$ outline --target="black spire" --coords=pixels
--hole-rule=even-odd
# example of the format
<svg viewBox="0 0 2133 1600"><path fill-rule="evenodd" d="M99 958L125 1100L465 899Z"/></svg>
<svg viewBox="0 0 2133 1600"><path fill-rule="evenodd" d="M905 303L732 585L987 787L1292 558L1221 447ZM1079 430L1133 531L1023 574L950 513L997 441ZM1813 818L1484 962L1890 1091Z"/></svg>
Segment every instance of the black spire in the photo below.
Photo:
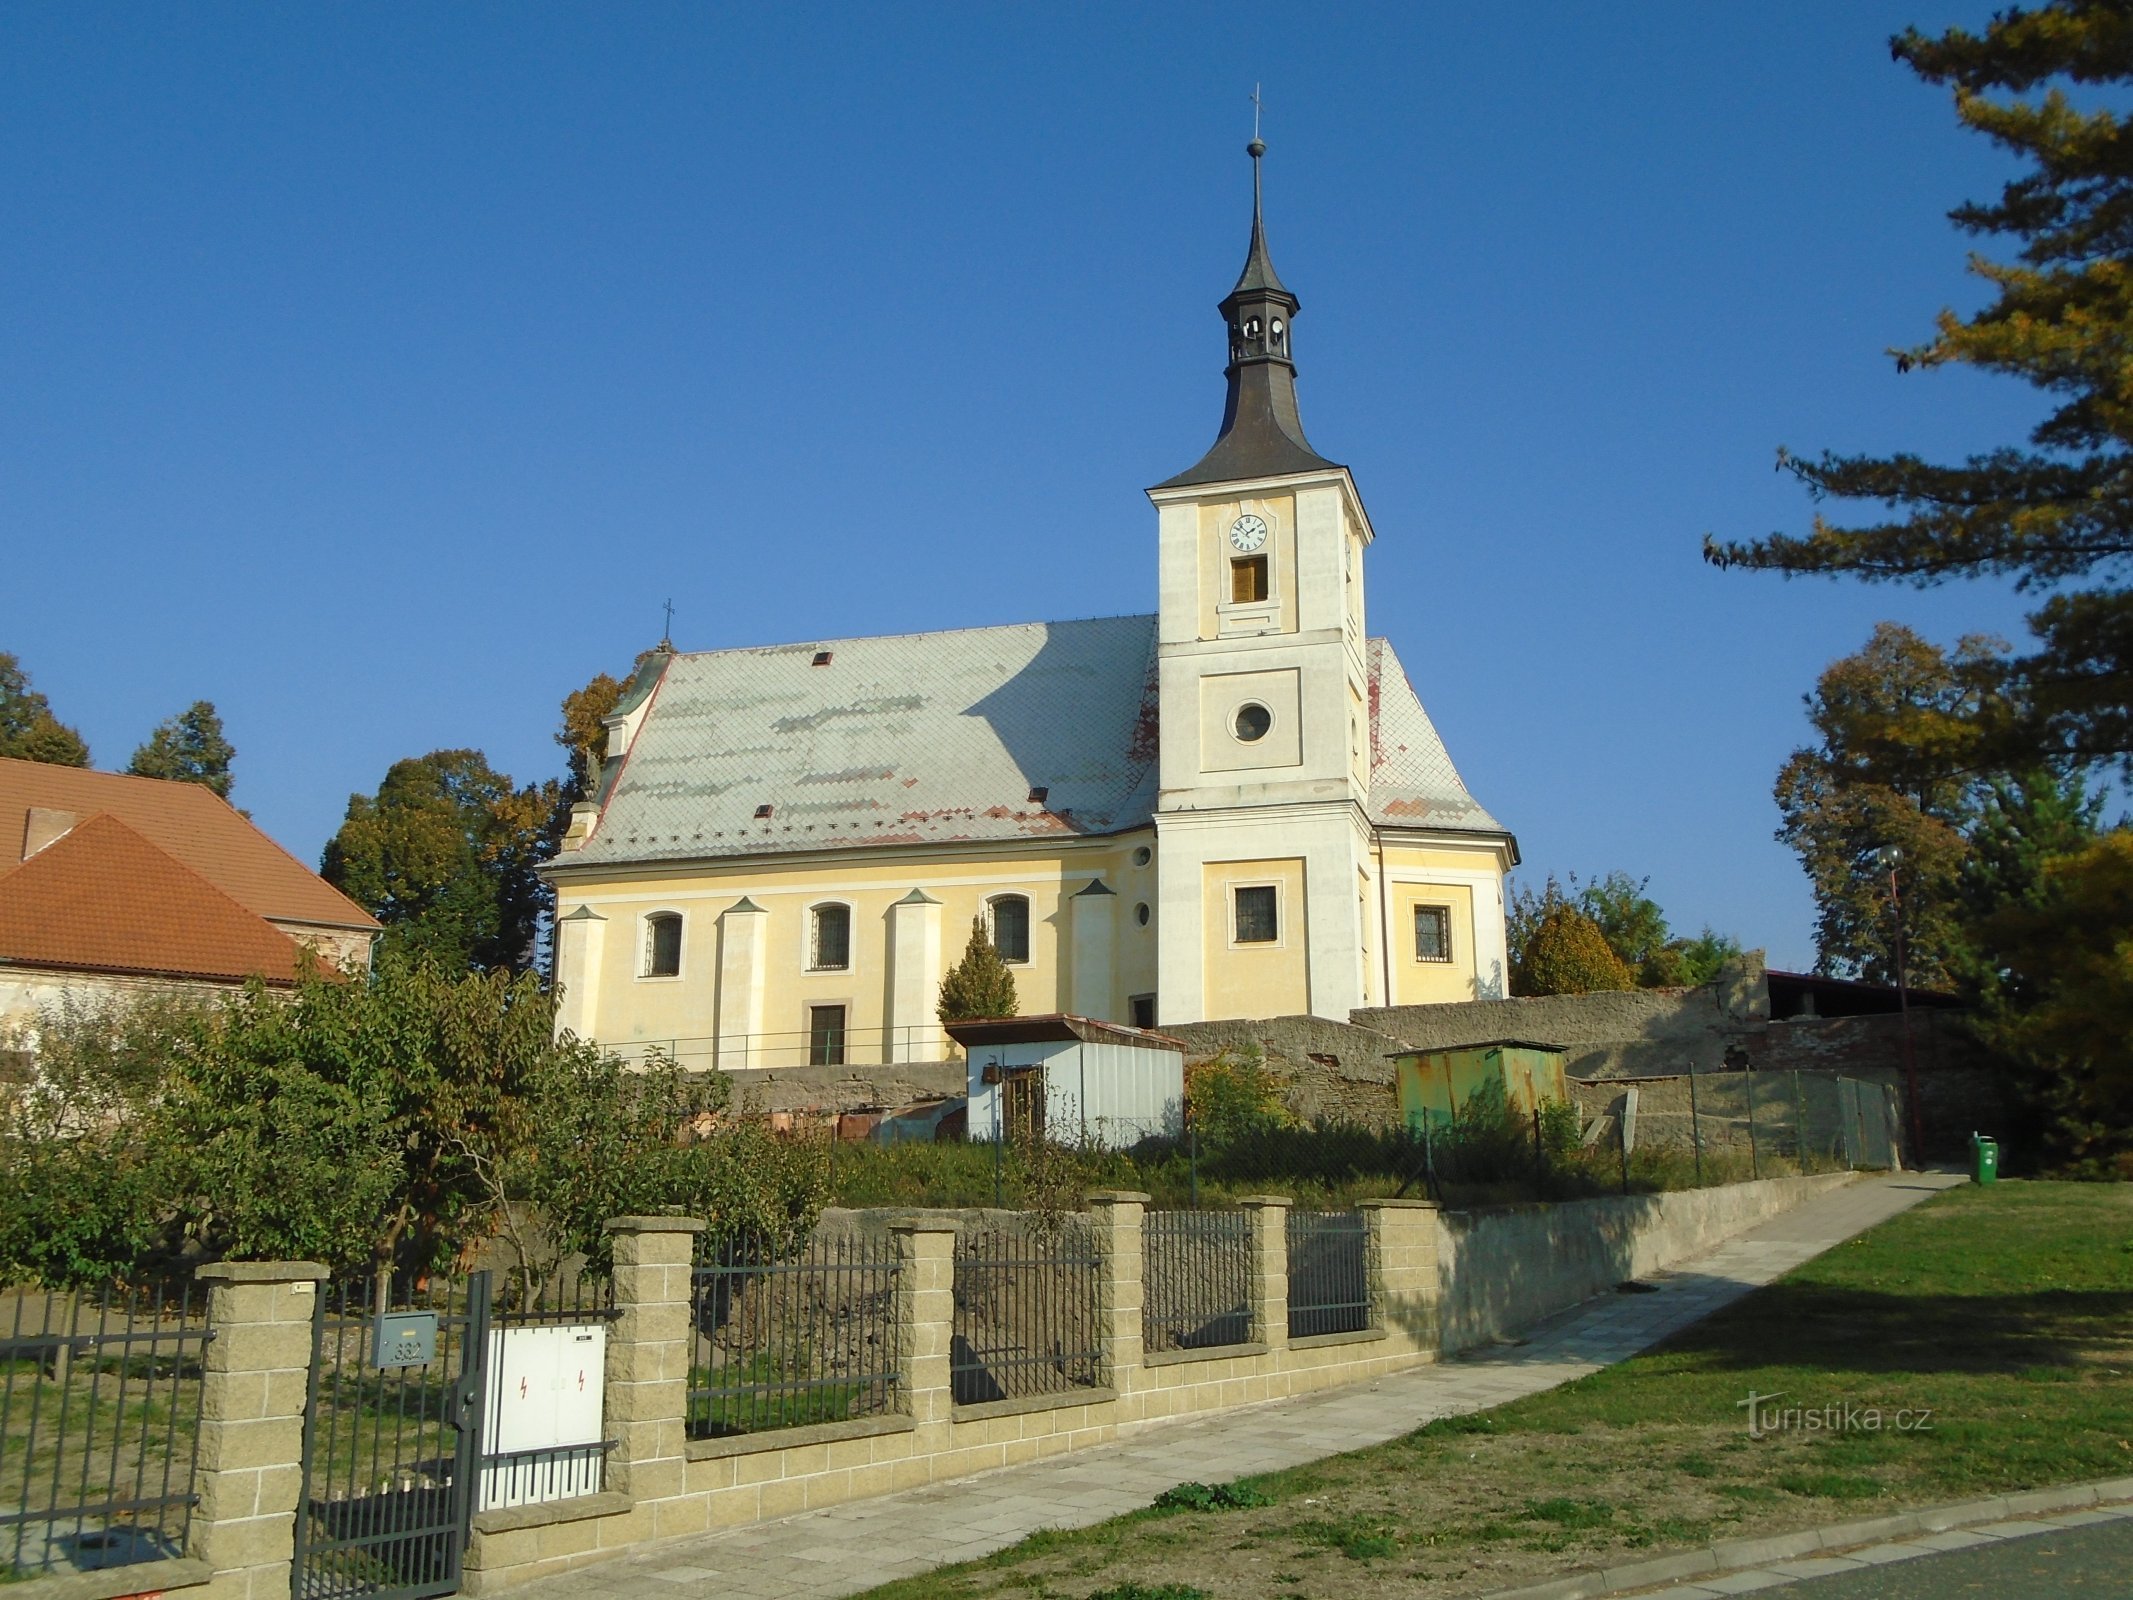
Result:
<svg viewBox="0 0 2133 1600"><path fill-rule="evenodd" d="M1165 488L1266 477L1336 466L1315 452L1304 437L1295 394L1295 371L1290 352L1291 324L1300 304L1275 273L1265 241L1260 165L1267 146L1255 136L1246 149L1253 162L1254 209L1247 259L1236 285L1218 305L1229 336L1228 395L1220 432L1212 448L1194 467L1155 486Z"/></svg>

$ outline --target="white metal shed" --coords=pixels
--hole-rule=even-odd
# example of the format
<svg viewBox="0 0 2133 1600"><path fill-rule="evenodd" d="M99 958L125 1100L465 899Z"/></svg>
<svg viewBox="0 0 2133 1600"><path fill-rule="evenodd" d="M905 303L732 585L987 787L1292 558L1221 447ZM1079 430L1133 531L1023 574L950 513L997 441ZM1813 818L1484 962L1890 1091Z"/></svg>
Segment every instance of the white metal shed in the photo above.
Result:
<svg viewBox="0 0 2133 1600"><path fill-rule="evenodd" d="M946 1031L967 1053L969 1139L986 1142L1033 1128L1058 1143L1122 1149L1148 1137L1181 1135L1184 1115L1183 1042L1148 1030L1066 1014L949 1023Z"/></svg>

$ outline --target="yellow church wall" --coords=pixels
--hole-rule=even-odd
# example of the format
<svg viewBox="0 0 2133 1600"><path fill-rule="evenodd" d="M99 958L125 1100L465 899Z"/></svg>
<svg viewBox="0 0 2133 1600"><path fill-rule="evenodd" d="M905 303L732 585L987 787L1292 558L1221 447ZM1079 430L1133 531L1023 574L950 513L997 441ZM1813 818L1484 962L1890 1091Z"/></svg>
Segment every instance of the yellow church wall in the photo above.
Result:
<svg viewBox="0 0 2133 1600"><path fill-rule="evenodd" d="M1152 831L1080 843L1043 840L984 848L937 847L918 852L819 855L750 862L658 866L567 877L558 882L559 917L586 905L605 919L590 1032L602 1044L624 1047L669 1046L691 1067L710 1067L719 1034L751 1033L750 1066L797 1065L806 1062L810 1006L846 1007L846 1059L854 1065L909 1057L913 1025L930 1030L940 978L963 954L973 920L998 896L1022 894L1030 904L1028 960L1011 964L1023 1014L1074 1009L1072 902L1077 892L1099 877L1113 890L1110 980L1095 987L1111 1020L1128 1020L1128 996L1154 990L1156 965ZM721 920L744 896L763 912L760 1031L720 1018ZM917 888L938 903L938 969L925 976L922 1016L894 1016L893 907ZM812 969L812 910L830 902L851 908L849 964L843 969ZM680 970L674 977L647 976L648 918L663 911L683 917ZM1146 926L1135 915L1144 903L1152 908ZM1152 852L1146 864L1133 860L1141 848Z"/></svg>
<svg viewBox="0 0 2133 1600"><path fill-rule="evenodd" d="M1206 862L1203 867L1202 897L1205 1015L1216 1018L1272 1016L1307 1013L1310 1009L1304 860L1297 858ZM1277 939L1269 944L1237 942L1233 925L1234 889L1269 884L1277 890Z"/></svg>
<svg viewBox="0 0 2133 1600"><path fill-rule="evenodd" d="M1502 953L1484 938L1484 920L1493 928L1501 902L1501 859L1494 846L1386 846L1382 852L1392 1005L1415 1005L1471 1000L1485 995L1482 976L1500 985ZM1448 914L1451 959L1444 961L1418 959L1415 913L1418 906L1444 907ZM1487 895L1486 920L1477 913L1477 895Z"/></svg>

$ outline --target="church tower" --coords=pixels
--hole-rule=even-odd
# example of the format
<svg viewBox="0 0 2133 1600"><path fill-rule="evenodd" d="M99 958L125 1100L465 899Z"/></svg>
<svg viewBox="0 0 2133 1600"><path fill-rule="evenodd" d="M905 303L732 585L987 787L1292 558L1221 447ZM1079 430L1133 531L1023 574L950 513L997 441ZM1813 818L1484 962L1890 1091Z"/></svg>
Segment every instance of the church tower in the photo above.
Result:
<svg viewBox="0 0 2133 1600"><path fill-rule="evenodd" d="M1292 329L1300 304L1276 274L1266 243L1262 197L1263 142L1249 143L1255 197L1244 271L1220 305L1228 346L1226 405L1218 438L1199 463L1147 491L1158 511L1160 753L1157 813L1161 1023L1306 1012L1338 1017L1376 997L1367 991L1381 919L1373 913L1369 667L1362 570L1373 532L1348 468L1320 456L1305 437L1297 401Z"/></svg>

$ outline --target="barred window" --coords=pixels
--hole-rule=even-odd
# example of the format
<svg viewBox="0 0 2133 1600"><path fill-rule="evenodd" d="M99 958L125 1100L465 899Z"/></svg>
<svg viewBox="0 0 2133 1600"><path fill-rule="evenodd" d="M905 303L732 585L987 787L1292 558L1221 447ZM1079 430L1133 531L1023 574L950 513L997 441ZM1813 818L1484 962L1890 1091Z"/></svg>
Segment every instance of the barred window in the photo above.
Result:
<svg viewBox="0 0 2133 1600"><path fill-rule="evenodd" d="M1446 962L1452 960L1450 930L1450 913L1448 907L1419 905L1414 908L1415 942L1415 958L1419 961Z"/></svg>
<svg viewBox="0 0 2133 1600"><path fill-rule="evenodd" d="M850 967L850 943L851 915L849 907L839 904L825 904L814 907L812 912L813 924L810 957L812 970L844 970Z"/></svg>
<svg viewBox="0 0 2133 1600"><path fill-rule="evenodd" d="M1274 886L1238 887L1234 892L1235 906L1235 938L1237 943L1274 942L1278 941L1277 892Z"/></svg>
<svg viewBox="0 0 2133 1600"><path fill-rule="evenodd" d="M673 913L659 913L646 918L646 942L643 975L654 977L679 976L683 917Z"/></svg>
<svg viewBox="0 0 2133 1600"><path fill-rule="evenodd" d="M1025 963L1029 960L1030 932L1029 901L1023 896L1000 896L991 902L993 943L1002 960L1012 963Z"/></svg>

